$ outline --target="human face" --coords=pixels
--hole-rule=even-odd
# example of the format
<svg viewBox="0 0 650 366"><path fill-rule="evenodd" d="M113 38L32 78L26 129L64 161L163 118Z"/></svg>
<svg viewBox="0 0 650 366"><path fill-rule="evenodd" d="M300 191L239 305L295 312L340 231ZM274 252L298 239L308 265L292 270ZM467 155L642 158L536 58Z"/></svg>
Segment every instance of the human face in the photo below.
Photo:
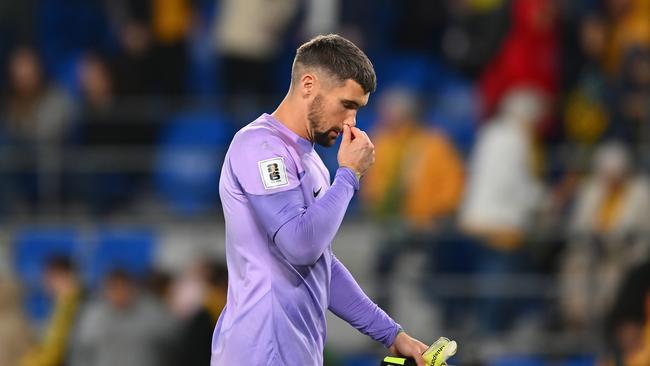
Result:
<svg viewBox="0 0 650 366"><path fill-rule="evenodd" d="M132 302L135 294L135 290L130 280L121 278L108 278L105 289L105 294L108 301L111 306L116 309L126 309Z"/></svg>
<svg viewBox="0 0 650 366"><path fill-rule="evenodd" d="M20 49L13 54L10 63L10 80L17 94L21 96L21 97L30 96L37 92L42 81L42 77L39 62L34 52L28 49Z"/></svg>
<svg viewBox="0 0 650 366"><path fill-rule="evenodd" d="M308 117L311 139L315 142L322 146L327 147L334 145L337 138L342 132L344 124L354 127L356 123L356 114L359 109L367 104L369 96L358 83L349 79L342 84L335 84L329 88L323 88L314 98L308 108Z"/></svg>

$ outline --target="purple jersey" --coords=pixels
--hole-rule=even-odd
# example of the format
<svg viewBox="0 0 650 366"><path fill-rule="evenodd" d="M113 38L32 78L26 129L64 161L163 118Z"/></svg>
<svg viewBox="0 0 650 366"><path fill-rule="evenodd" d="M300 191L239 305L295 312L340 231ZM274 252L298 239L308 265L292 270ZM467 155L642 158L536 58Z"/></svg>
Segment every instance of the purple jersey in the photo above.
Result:
<svg viewBox="0 0 650 366"><path fill-rule="evenodd" d="M329 173L310 142L298 136L270 115L266 114L237 132L230 146L221 172L220 191L226 226L226 253L229 276L228 300L215 329L212 345L212 365L321 365L326 333L326 312L328 308L359 330L389 347L400 327L364 295L347 270L332 253L331 242L340 224L348 204L358 185L355 175L348 168L340 168L331 187Z"/></svg>

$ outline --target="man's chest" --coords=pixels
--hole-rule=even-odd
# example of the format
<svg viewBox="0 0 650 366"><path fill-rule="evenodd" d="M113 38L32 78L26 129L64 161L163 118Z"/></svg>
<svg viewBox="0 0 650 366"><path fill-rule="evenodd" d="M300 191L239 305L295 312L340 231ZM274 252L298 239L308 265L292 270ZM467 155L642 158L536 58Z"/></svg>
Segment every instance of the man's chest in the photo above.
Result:
<svg viewBox="0 0 650 366"><path fill-rule="evenodd" d="M301 186L306 203L312 203L321 198L329 188L330 184L330 179L329 172L320 158L315 152L313 152L301 155L301 161L303 172L301 172Z"/></svg>

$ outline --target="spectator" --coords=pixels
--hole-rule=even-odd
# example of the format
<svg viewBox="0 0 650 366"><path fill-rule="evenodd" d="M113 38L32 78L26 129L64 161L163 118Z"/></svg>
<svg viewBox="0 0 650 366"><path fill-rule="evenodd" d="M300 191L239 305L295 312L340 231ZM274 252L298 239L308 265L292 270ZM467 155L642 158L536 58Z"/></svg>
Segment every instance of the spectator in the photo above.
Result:
<svg viewBox="0 0 650 366"><path fill-rule="evenodd" d="M273 70L283 47L282 41L290 23L297 12L299 3L297 0L277 0L270 7L264 0L225 0L220 2L214 32L216 49L221 60L219 77L223 84L223 92L228 98L225 105L239 120L247 120L251 115L242 116L242 111L249 111L256 116L256 111L268 104L273 96L275 82Z"/></svg>
<svg viewBox="0 0 650 366"><path fill-rule="evenodd" d="M577 76L577 82L574 88L568 91L564 110L565 134L569 149L568 161L563 162L572 170L583 169L589 165L596 143L602 139L606 132L610 123L610 112L608 103L610 96L608 92L610 86L602 70L603 57L606 43L606 25L603 18L595 14L591 14L583 19L580 30L581 46L585 59Z"/></svg>
<svg viewBox="0 0 650 366"><path fill-rule="evenodd" d="M513 274L522 270L526 263L522 245L533 214L540 202L542 185L534 173L534 156L532 138L535 125L543 116L546 111L544 98L537 90L523 89L510 90L501 104L500 113L479 132L478 140L470 158L469 169L469 179L460 213L460 228L476 242L467 253L473 253L475 263L468 269L481 277L476 292L482 299L479 305L479 313L482 330L490 332L508 329L514 317L513 303L505 300L503 292L510 288L501 276ZM472 261L469 257L463 261Z"/></svg>
<svg viewBox="0 0 650 366"><path fill-rule="evenodd" d="M147 91L160 95L178 97L183 95L187 78L188 66L188 38L192 28L193 16L193 0L120 0L109 2L109 12L114 25L118 30L125 53L119 69L124 75L128 74L138 78L127 82L132 85L125 87L126 92L135 93ZM129 66L134 66L135 70L129 70ZM138 75L139 71L146 73Z"/></svg>
<svg viewBox="0 0 650 366"><path fill-rule="evenodd" d="M27 322L22 310L21 297L21 292L18 284L9 277L5 275L0 275L0 365L8 365L6 366L18 365L20 359L26 352L29 348L31 337Z"/></svg>
<svg viewBox="0 0 650 366"><path fill-rule="evenodd" d="M109 18L112 26L120 42L121 52L114 62L117 84L115 85L116 93L121 96L138 97L157 93L156 84L160 76L156 75L154 65L156 61L154 57L152 36L148 24L149 11L147 1L124 1L111 1L107 2Z"/></svg>
<svg viewBox="0 0 650 366"><path fill-rule="evenodd" d="M578 191L575 206L570 223L570 238L562 266L561 281L561 308L567 325L573 329L586 329L602 321L604 316L610 307L622 276L630 267L648 257L647 219L650 215L650 187L647 179L633 172L629 154L625 146L617 143L609 143L600 147L595 157L594 172L584 183Z"/></svg>
<svg viewBox="0 0 650 366"><path fill-rule="evenodd" d="M613 366L617 365L630 366L647 366L650 359L650 280L650 262L646 262L632 270L627 274L617 295L615 304L609 316L606 333L608 343L614 354L612 358L603 362L603 366Z"/></svg>
<svg viewBox="0 0 650 366"><path fill-rule="evenodd" d="M179 333L176 339L174 355L171 359L170 365L180 365L197 366L210 364L211 351L206 345L210 344L215 325L225 305L228 285L227 280L227 269L223 263L206 263L198 265L190 276L195 278L189 281L198 281L197 285L202 291L200 302L191 312L181 311L183 317ZM188 293L181 290L178 294Z"/></svg>
<svg viewBox="0 0 650 366"><path fill-rule="evenodd" d="M459 154L449 139L440 132L428 130L419 120L416 104L416 96L406 90L395 89L384 94L380 101L380 118L379 125L373 136L377 157L376 163L369 171L365 178L367 182L361 192L366 205L379 226L378 231L381 238L378 268L379 283L383 286L387 284L398 256L409 247L418 247L431 250L436 235L444 231L449 217L455 210L461 198L463 179L463 167ZM380 292L385 297L379 300L381 307L387 309L390 291L385 288Z"/></svg>
<svg viewBox="0 0 650 366"><path fill-rule="evenodd" d="M479 134L478 140L470 159L470 176L461 213L461 224L467 231L488 237L495 248L510 249L517 248L520 244L532 213L536 206L541 192L541 183L534 174L533 128L545 112L543 96L534 90L514 89L502 101L500 114L490 122Z"/></svg>
<svg viewBox="0 0 650 366"><path fill-rule="evenodd" d="M615 92L612 99L614 105L611 107L613 116L609 131L610 136L621 139L630 144L642 154L647 155L647 146L650 141L650 129L649 125L650 119L650 47L630 49L625 55L622 61L623 69L619 74L615 87ZM643 163L648 163L647 157Z"/></svg>
<svg viewBox="0 0 650 366"><path fill-rule="evenodd" d="M44 277L45 286L54 299L54 310L48 321L43 339L32 349L27 352L21 361L20 366L56 366L64 364L69 349L72 331L76 321L81 301L82 293L81 284L74 264L68 257L54 257L47 262Z"/></svg>
<svg viewBox="0 0 650 366"><path fill-rule="evenodd" d="M147 366L160 365L166 360L168 343L174 324L161 305L142 293L130 275L120 270L114 270L105 278L102 298L90 303L83 311L72 347L71 366L90 366L121 365Z"/></svg>
<svg viewBox="0 0 650 366"><path fill-rule="evenodd" d="M72 104L68 97L54 85L48 83L43 72L40 59L34 49L27 47L19 47L11 54L9 62L9 86L4 113L5 127L8 137L18 150L16 160L25 162L27 171L21 175L24 184L34 190L25 192L32 201L55 203L59 193L60 177L52 173L60 170L61 158L61 142L67 131L72 115ZM36 183L26 177L30 171L37 174Z"/></svg>
<svg viewBox="0 0 650 366"><path fill-rule="evenodd" d="M126 149L141 149L154 144L158 127L144 118L140 119L141 114L137 112L126 112L115 96L114 78L105 60L98 55L88 53L80 62L79 79L81 94L81 106L71 146L77 148L88 149L95 158L91 163L86 156L70 155L66 167L73 169L68 171L67 182L68 196L90 205L94 213L106 213L128 202L135 188L135 184L142 175L137 172L151 165L151 154L140 151L136 154Z"/></svg>
<svg viewBox="0 0 650 366"><path fill-rule="evenodd" d="M624 70L622 61L629 50L636 48L646 48L650 47L650 1L646 0L607 0L605 3L609 17L610 29L610 34L606 50L605 69L609 75L615 76Z"/></svg>
<svg viewBox="0 0 650 366"><path fill-rule="evenodd" d="M71 109L71 101L55 85L49 84L44 75L40 59L34 49L27 47L19 47L11 54L9 62L9 88L6 109L7 129L11 137L17 140L32 144L49 143L59 142L64 135L69 121Z"/></svg>
<svg viewBox="0 0 650 366"><path fill-rule="evenodd" d="M532 87L554 97L558 89L558 36L557 13L555 2L544 0L513 0L512 5L512 27L499 51L492 61L488 63L479 80L480 88L483 99L483 106L487 116L491 116L496 110L504 96L513 88L523 86Z"/></svg>
<svg viewBox="0 0 650 366"><path fill-rule="evenodd" d="M473 0L469 1L447 1L448 7L446 15L447 23L441 43L445 57L468 76L475 78L490 60L498 51L504 37L508 32L509 25L510 5L508 1L502 0L478 1Z"/></svg>

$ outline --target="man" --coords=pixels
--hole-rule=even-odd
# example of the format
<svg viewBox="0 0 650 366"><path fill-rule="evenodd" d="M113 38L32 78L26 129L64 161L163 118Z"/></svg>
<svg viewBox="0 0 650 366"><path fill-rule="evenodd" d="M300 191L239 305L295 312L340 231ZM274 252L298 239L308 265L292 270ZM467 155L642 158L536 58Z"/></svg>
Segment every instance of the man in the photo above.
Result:
<svg viewBox="0 0 650 366"><path fill-rule="evenodd" d="M176 323L172 321L160 303L142 292L136 280L131 274L120 268L113 268L103 280L102 296L95 299L86 306L80 317L70 355L69 366L102 366L111 365L134 366L149 366L165 364L169 353L171 340L176 331Z"/></svg>
<svg viewBox="0 0 650 366"><path fill-rule="evenodd" d="M24 366L56 366L65 364L67 354L69 349L74 328L82 301L82 288L80 276L75 264L69 257L57 255L47 259L45 265L42 279L46 290L53 298L53 308L41 340L25 354L19 365Z"/></svg>
<svg viewBox="0 0 650 366"><path fill-rule="evenodd" d="M226 244L229 285L226 305L215 328L212 345L212 365L290 366L322 365L326 330L325 313L327 309L390 349L391 353L416 358L418 366L425 366L421 355L428 347L409 336L364 294L349 272L333 254L331 243L341 223L350 200L359 187L359 180L374 161L374 148L366 133L355 127L356 111L368 103L369 94L376 88L376 77L372 65L365 54L349 41L337 35L317 36L299 48L293 64L291 85L287 95L272 115L264 114L236 134L227 153L221 174L220 191L226 224ZM315 143L331 147L340 134L342 139L338 154L339 168L331 186L328 172L313 147Z"/></svg>

